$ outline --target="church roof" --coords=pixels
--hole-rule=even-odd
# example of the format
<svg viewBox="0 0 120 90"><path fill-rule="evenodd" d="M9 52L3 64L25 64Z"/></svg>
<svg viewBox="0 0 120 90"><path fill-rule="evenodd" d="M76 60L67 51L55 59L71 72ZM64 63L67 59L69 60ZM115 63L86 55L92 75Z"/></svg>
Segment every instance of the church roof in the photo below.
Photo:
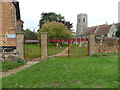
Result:
<svg viewBox="0 0 120 90"><path fill-rule="evenodd" d="M103 26L98 26L98 28L95 33L95 36L103 35L107 35L112 25L101 25Z"/></svg>
<svg viewBox="0 0 120 90"><path fill-rule="evenodd" d="M103 24L104 25L100 25L86 28L82 34L84 35L95 34L95 36L103 35L107 35L109 33L110 27L111 29L112 23L111 25ZM119 24L116 24L116 26L120 26L120 22Z"/></svg>
<svg viewBox="0 0 120 90"><path fill-rule="evenodd" d="M95 27L89 27L84 30L83 35L91 34L94 33L97 27L98 26L93 26Z"/></svg>

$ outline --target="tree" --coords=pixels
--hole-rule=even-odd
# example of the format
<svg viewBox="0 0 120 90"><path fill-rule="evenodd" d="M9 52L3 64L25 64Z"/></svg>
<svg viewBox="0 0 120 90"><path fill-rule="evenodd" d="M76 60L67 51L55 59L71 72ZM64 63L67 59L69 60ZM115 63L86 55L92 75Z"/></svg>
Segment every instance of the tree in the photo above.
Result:
<svg viewBox="0 0 120 90"><path fill-rule="evenodd" d="M62 23L66 26L68 26L66 27L70 30L73 26L72 27L72 23L70 23L70 22L65 20L63 15L62 17L61 14L57 14L53 12L48 12L50 13L43 13L41 14L41 18L39 22L40 30L41 28L44 24L45 22L49 21L50 22L54 21Z"/></svg>
<svg viewBox="0 0 120 90"><path fill-rule="evenodd" d="M74 26L71 24L74 24L69 22L69 21L62 20L64 21L58 21L64 24L66 26L67 26L68 29L72 31L71 28Z"/></svg>
<svg viewBox="0 0 120 90"><path fill-rule="evenodd" d="M31 31L30 29L26 29L25 31L24 29L24 33L25 39L37 39L37 34L36 33Z"/></svg>
<svg viewBox="0 0 120 90"><path fill-rule="evenodd" d="M41 21L40 19L39 24L40 28L43 26L45 22L50 21L48 22L54 21L58 22L56 21L61 21L65 18L59 14L58 15L53 12L49 12L51 13L42 13L41 16Z"/></svg>
<svg viewBox="0 0 120 90"><path fill-rule="evenodd" d="M116 32L116 36L119 37L120 37L120 26L119 28Z"/></svg>
<svg viewBox="0 0 120 90"><path fill-rule="evenodd" d="M42 32L48 32L48 39L68 39L72 38L72 32L69 30L68 29L64 24L57 22L53 21L51 22L47 22L42 26L41 31Z"/></svg>

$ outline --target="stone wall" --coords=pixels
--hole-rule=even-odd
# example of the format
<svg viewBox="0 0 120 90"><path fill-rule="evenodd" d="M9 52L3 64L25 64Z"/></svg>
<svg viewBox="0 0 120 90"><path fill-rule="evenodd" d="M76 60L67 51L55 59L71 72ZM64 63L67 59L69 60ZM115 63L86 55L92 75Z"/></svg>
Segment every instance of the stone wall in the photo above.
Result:
<svg viewBox="0 0 120 90"><path fill-rule="evenodd" d="M43 60L47 59L47 33L45 32L41 32L41 59Z"/></svg>
<svg viewBox="0 0 120 90"><path fill-rule="evenodd" d="M88 49L88 55L91 56L91 55L96 53L95 48L95 35L89 35L89 41L88 46L89 44Z"/></svg>
<svg viewBox="0 0 120 90"><path fill-rule="evenodd" d="M100 51L103 53L118 53L119 44L118 43L119 38L111 38L105 37L107 38L103 38L102 43L100 39L101 38L96 38L96 43L95 47L96 49L96 53L100 53Z"/></svg>
<svg viewBox="0 0 120 90"><path fill-rule="evenodd" d="M24 59L24 37L23 33L16 33L16 39L17 47L18 57L22 59Z"/></svg>

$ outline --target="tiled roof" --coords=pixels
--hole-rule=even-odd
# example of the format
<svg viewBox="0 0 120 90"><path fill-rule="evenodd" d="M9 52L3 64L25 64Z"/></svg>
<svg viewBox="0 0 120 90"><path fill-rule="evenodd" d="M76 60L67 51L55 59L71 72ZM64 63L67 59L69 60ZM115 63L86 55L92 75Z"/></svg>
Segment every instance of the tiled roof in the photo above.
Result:
<svg viewBox="0 0 120 90"><path fill-rule="evenodd" d="M86 28L82 34L83 35L95 34L95 36L103 35L107 35L109 32L109 31L113 24L110 25L104 24L102 25L100 25ZM114 24L118 30L119 27L120 29L120 23L115 23L117 24Z"/></svg>
<svg viewBox="0 0 120 90"><path fill-rule="evenodd" d="M95 27L90 27L86 28L82 34L85 35L91 34L94 33L97 28L97 26L93 26Z"/></svg>
<svg viewBox="0 0 120 90"><path fill-rule="evenodd" d="M107 35L112 25L111 23L111 25L103 24L104 25L95 26L86 28L82 34L84 35L95 34L96 36L103 35Z"/></svg>
<svg viewBox="0 0 120 90"><path fill-rule="evenodd" d="M100 25L95 33L95 36L103 35L107 35L112 25L102 25L101 27Z"/></svg>

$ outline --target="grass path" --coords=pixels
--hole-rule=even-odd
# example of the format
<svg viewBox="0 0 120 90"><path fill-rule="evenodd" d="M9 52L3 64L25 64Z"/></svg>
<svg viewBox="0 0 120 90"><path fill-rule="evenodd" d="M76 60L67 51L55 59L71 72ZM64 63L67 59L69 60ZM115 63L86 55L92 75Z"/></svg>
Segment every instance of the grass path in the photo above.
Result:
<svg viewBox="0 0 120 90"><path fill-rule="evenodd" d="M12 74L13 74L19 71L29 67L41 61L41 58L38 58L34 59L30 61L29 61L24 65L14 69L9 70L6 72L0 72L0 77L4 77L9 75ZM56 56L63 56L67 55L66 52L68 49L67 47L66 49L63 49L65 50L59 53L54 55L48 56L48 58L52 58Z"/></svg>

